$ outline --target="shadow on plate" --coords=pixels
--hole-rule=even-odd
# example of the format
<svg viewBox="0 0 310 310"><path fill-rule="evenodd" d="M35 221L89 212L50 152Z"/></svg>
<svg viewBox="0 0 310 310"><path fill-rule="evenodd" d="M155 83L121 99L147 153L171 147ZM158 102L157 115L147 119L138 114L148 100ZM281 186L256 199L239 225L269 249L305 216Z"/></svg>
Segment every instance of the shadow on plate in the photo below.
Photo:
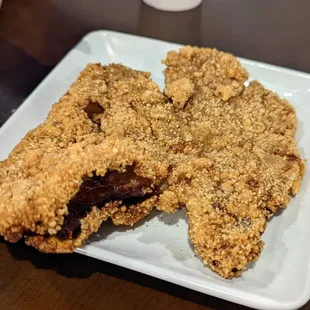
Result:
<svg viewBox="0 0 310 310"><path fill-rule="evenodd" d="M101 228L97 233L93 234L90 238L86 243L87 244L91 242L97 242L106 238L113 233L118 232L123 233L128 231L132 231L144 225L149 225L146 223L158 215L157 214L156 212L151 212L150 214L141 220L136 224L132 227L132 226L121 225L117 226L113 225L112 220L110 219L103 223Z"/></svg>

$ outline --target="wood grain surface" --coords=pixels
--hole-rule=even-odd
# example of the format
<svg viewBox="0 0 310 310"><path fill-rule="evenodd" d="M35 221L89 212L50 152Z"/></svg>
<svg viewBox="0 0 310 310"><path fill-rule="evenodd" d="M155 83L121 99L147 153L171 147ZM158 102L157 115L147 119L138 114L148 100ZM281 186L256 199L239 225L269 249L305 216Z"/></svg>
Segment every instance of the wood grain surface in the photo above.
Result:
<svg viewBox="0 0 310 310"><path fill-rule="evenodd" d="M100 29L107 29L156 38L179 43L215 47L241 56L303 71L310 72L310 17L310 0L262 0L258 1L240 0L204 0L201 6L188 12L176 13L162 12L151 8L137 0L5 0L0 11L0 126L7 119L59 60L89 31ZM44 255L21 243L9 244L0 238L0 309L47 309L180 309L233 309L247 309L240 306L205 295L129 270L79 255ZM310 310L310 302L301 309Z"/></svg>

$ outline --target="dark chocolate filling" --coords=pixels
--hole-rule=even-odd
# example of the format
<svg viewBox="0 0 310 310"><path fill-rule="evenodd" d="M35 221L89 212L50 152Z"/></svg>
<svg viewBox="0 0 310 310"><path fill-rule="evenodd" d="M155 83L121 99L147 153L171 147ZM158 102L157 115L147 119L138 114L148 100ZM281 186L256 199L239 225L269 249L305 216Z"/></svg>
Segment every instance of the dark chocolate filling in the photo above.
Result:
<svg viewBox="0 0 310 310"><path fill-rule="evenodd" d="M139 176L134 171L134 167L129 165L124 173L122 173L115 171L109 171L102 177L100 176L86 177L83 182L78 192L71 200L68 205L68 214L65 219L61 231L59 231L58 236L67 239L77 238L81 231L81 227L80 220L86 216L93 205L102 209L106 203L112 201L121 200L123 205L129 206L134 205L145 200L153 195L157 194L156 188L151 188L152 180L148 178ZM151 190L146 193L145 189Z"/></svg>

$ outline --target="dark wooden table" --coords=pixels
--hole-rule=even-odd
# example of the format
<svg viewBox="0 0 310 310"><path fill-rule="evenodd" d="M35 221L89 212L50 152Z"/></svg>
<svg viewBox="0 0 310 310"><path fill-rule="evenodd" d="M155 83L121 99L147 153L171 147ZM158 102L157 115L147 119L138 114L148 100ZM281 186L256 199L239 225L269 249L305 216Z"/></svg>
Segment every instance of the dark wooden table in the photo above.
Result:
<svg viewBox="0 0 310 310"><path fill-rule="evenodd" d="M239 56L310 72L310 0L262 0L258 1L238 0L204 0L202 6L191 11L179 13L159 12L136 0L5 0L0 12L0 126L6 120L43 78L81 37L90 31L98 29L108 29L151 37L180 43L214 47L234 53ZM0 238L0 309L76 309L247 309L242 307L171 284L113 265L78 255L44 255L21 243L9 244ZM310 302L302 308L310 310Z"/></svg>

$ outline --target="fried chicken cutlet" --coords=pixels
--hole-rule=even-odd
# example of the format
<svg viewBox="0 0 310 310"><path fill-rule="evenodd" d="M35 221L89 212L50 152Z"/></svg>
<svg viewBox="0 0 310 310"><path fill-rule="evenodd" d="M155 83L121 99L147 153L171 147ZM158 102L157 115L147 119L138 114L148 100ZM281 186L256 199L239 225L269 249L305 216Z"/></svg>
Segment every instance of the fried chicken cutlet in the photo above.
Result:
<svg viewBox="0 0 310 310"><path fill-rule="evenodd" d="M161 93L157 85L149 79L149 74L133 70L120 65L103 66L96 64L87 67L58 103L54 105L46 121L28 134L14 149L7 160L3 162L0 168L0 191L4 198L0 205L0 232L8 241L16 241L25 235L27 243L44 252L72 252L76 247L81 246L91 233L97 230L102 222L111 217L114 223L132 225L151 211L154 206L167 211L173 211L180 206L175 193L169 190L167 180L172 171L180 164L192 161L198 157L204 144L190 130L186 119L182 118L183 110L177 105L171 104L166 96Z"/></svg>
<svg viewBox="0 0 310 310"><path fill-rule="evenodd" d="M280 207L285 207L289 200L289 195L298 193L304 166L297 149L294 134L296 127L296 115L292 106L256 82L244 89L248 74L235 57L229 54L210 49L186 47L177 52L170 52L165 61L166 90L164 96L156 84L149 79L150 74L132 70L120 65L103 66L96 64L88 66L62 99L54 105L46 121L27 135L0 166L0 192L4 198L0 203L0 232L8 240L14 242L26 235L26 244L32 245L44 252L70 252L83 244L90 234L98 229L101 223L111 217L114 223L132 225L145 216L155 207L165 212L173 212L180 207L186 207L189 223L189 236L204 263L223 277L228 278L240 275L249 262L257 259L262 249L261 237L269 217Z"/></svg>
<svg viewBox="0 0 310 310"><path fill-rule="evenodd" d="M175 195L178 201L186 206L189 225L189 237L197 253L206 265L223 277L228 278L240 275L250 261L255 261L259 256L263 247L261 236L265 229L268 219L280 208L285 208L290 200L290 196L298 192L304 172L304 163L300 157L294 137L297 124L295 109L285 100L281 100L275 93L265 89L259 82L254 81L244 89L243 83L248 74L240 69L240 65L237 59L231 55L208 48L184 47L178 52L169 52L165 61L166 93L176 105L182 106L183 112L179 114L187 122L190 132L195 133L203 143L199 157L193 161L181 164L172 173L168 180L169 188Z"/></svg>

